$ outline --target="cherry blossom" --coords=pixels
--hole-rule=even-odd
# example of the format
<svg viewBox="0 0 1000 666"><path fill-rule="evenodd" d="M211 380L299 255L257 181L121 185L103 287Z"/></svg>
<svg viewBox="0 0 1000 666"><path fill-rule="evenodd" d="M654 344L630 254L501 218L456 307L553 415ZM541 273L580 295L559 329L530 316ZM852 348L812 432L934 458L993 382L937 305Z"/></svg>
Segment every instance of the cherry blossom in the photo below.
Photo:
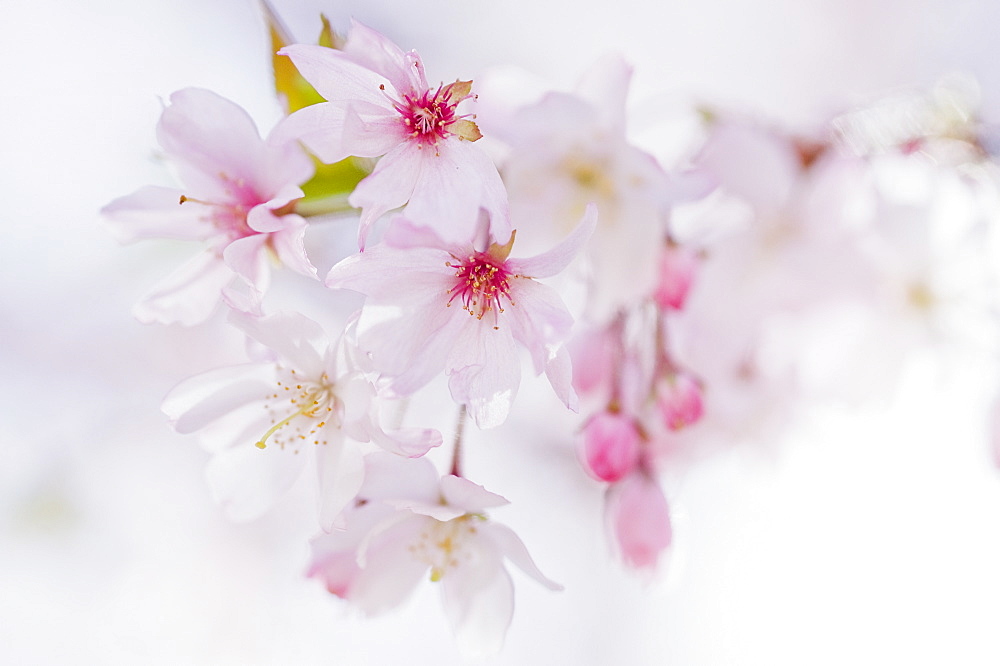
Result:
<svg viewBox="0 0 1000 666"><path fill-rule="evenodd" d="M682 309L695 276L699 260L698 254L689 247L681 246L675 243L669 242L660 255L658 277L652 297L661 309L671 309L678 310Z"/></svg>
<svg viewBox="0 0 1000 666"><path fill-rule="evenodd" d="M315 278L317 273L304 252L305 219L291 213L291 202L303 196L299 186L313 174L313 163L297 144L272 138L262 140L252 119L240 106L205 89L189 88L173 93L157 127L157 137L166 157L176 169L182 190L149 185L106 205L102 212L122 241L157 238L203 241L206 249L155 286L136 307L135 314L143 322L195 324L208 318L237 276L250 288L244 297L230 291L231 300L255 311L269 283L270 265L276 260L296 272Z"/></svg>
<svg viewBox="0 0 1000 666"><path fill-rule="evenodd" d="M596 203L601 219L586 252L590 270L586 318L604 322L620 309L645 299L657 287L659 255L666 239L666 224L671 188L670 179L654 157L629 141L626 135L626 98L633 70L620 56L608 56L597 62L582 76L574 92L549 92L536 102L498 119L489 127L512 147L503 164L504 181L509 191L513 223L524 230L525 241L543 248L567 233L588 203ZM484 124L492 119L483 111Z"/></svg>
<svg viewBox="0 0 1000 666"><path fill-rule="evenodd" d="M279 314L257 319L234 311L230 320L265 349L260 360L246 365L221 368L187 379L172 390L162 405L178 433L201 432L205 446L214 454L207 473L217 498L232 520L249 520L261 515L298 477L314 451L320 487L319 516L324 529L330 529L342 509L353 498L362 481L362 449L345 443L345 438L375 444L401 456L419 456L442 442L438 431L411 428L386 432L379 424L379 408L376 390L359 369L347 344L325 345L325 334L316 323L298 314Z"/></svg>
<svg viewBox="0 0 1000 666"><path fill-rule="evenodd" d="M368 295L358 322L359 347L370 355L375 368L391 379L393 391L408 396L444 369L454 401L467 406L477 425L484 428L498 425L505 420L520 383L519 345L529 351L536 375L545 372L555 392L568 407L575 408L576 395L572 388L569 356L563 345L570 333L573 320L556 291L535 281L558 274L567 266L591 234L596 223L596 210L590 206L576 230L549 252L527 259L510 258L514 235L507 243L485 242L478 246L448 243L427 230L414 227L405 220L397 220L381 244L341 262L332 268L325 283L330 287L351 289Z"/></svg>
<svg viewBox="0 0 1000 666"><path fill-rule="evenodd" d="M309 574L323 581L330 592L348 601L371 616L394 608L410 595L424 575L441 584L444 608L460 649L468 656L490 655L500 650L514 610L513 583L504 565L508 560L549 590L563 589L540 572L519 537L509 528L490 520L485 511L508 504L507 500L462 477L451 475L440 477L427 459L412 460L381 454L367 456L365 479L354 507L348 510L345 530L322 535L313 541L313 556Z"/></svg>
<svg viewBox="0 0 1000 666"><path fill-rule="evenodd" d="M415 51L406 52L379 33L354 20L343 50L300 44L285 47L278 53L289 56L302 74L327 101L301 109L288 117L282 128L283 135L297 137L325 162L334 162L350 156L382 157L370 175L361 181L348 200L351 205L362 209L359 242L364 249L369 226L385 212L407 204L406 215L413 223L433 228L441 237L453 242L467 242L473 236L477 210L482 207L489 211L495 236L505 241L510 231L506 191L492 159L471 143L482 137L471 115L460 111L462 103L473 98L471 80L429 86L421 59Z"/></svg>
<svg viewBox="0 0 1000 666"><path fill-rule="evenodd" d="M702 389L698 381L687 373L681 372L665 378L658 383L658 405L662 415L664 424L671 430L678 430L696 422L703 416L703 408Z"/></svg>
<svg viewBox="0 0 1000 666"><path fill-rule="evenodd" d="M641 436L635 422L629 417L620 413L608 410L599 413L590 418L582 430L582 456L585 469L598 480L610 482L618 481L633 470L639 461Z"/></svg>
<svg viewBox="0 0 1000 666"><path fill-rule="evenodd" d="M672 543L672 529L668 504L661 488L649 473L640 468L633 473L609 487L606 496L606 516L616 549L626 564L637 569L651 569L656 567L662 553Z"/></svg>

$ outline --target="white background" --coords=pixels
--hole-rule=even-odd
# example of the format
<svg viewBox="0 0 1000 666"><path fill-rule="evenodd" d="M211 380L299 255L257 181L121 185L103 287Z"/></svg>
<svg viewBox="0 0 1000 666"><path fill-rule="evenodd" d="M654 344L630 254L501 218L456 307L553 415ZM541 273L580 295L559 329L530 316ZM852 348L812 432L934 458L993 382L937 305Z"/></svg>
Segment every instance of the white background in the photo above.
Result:
<svg viewBox="0 0 1000 666"><path fill-rule="evenodd" d="M248 0L91 2L0 0L4 36L0 41L0 271L0 663L459 664L433 586L427 585L398 613L368 621L358 617L302 575L312 523L292 497L258 524L233 526L221 518L201 477L206 457L191 439L172 435L157 406L172 384L194 372L241 359L239 340L227 330L143 327L131 319L128 309L144 290L190 252L180 244L118 246L99 222L98 208L146 183L167 183L167 174L154 158L159 99L184 86L205 86L241 104L266 128L276 119L258 7ZM861 414L826 410L812 416L784 442L718 457L672 478L667 491L675 513L675 546L668 566L650 580L621 571L608 556L600 519L600 490L568 469L569 450L513 423L471 448L468 468L514 504L494 515L521 534L543 570L568 588L555 595L517 577L517 609L500 664L994 664L1000 661L1000 473L992 466L982 424L994 368L963 368L946 380L917 367L901 398ZM969 71L981 80L987 115L1000 107L995 33L1000 7L990 2L710 1L700 3L578 2L446 0L319 3L274 2L297 37L313 40L322 10L342 29L351 14L422 54L433 76L475 76L487 67L514 63L565 87L606 50L622 50L637 68L633 101L647 119L699 100L750 111L779 122L802 126L897 86L928 85L949 71Z"/></svg>

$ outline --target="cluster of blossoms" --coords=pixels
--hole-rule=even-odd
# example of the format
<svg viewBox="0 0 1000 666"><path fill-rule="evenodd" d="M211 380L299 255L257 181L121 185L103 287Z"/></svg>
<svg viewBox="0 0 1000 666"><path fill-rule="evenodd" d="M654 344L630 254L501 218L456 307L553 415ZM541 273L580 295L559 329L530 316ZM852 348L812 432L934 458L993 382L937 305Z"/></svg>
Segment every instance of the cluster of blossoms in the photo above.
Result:
<svg viewBox="0 0 1000 666"><path fill-rule="evenodd" d="M343 39L325 28L319 45L293 44L272 16L276 82L287 112L265 139L240 107L205 89L173 93L156 130L163 154L176 170L181 188L147 187L107 204L103 213L121 239L166 238L201 242L201 253L151 290L135 310L142 322L201 324L221 307L247 341L248 363L209 370L174 387L162 406L178 433L196 433L212 456L207 476L219 503L233 520L257 519L309 469L316 476L317 530L308 571L332 593L372 615L398 606L423 576L441 584L446 614L465 652L498 651L514 611L508 560L550 590L560 588L540 572L515 533L486 514L508 502L463 474L462 455L475 455L473 430L499 428L509 419L521 384L523 355L575 422L563 438L605 499L609 540L629 567L653 571L673 540L666 474L723 446L774 438L807 395L855 398L901 356L900 339L967 344L970 331L992 349L991 219L1000 209L1000 190L985 131L955 96L918 97L839 116L810 138L798 137L736 117L702 112L699 132L671 165L654 157L655 146L636 144L625 131L631 67L617 56L596 62L573 91L547 93L521 107L504 107L502 99L478 100L471 81L429 84L421 59L356 21ZM363 297L361 308L325 327L270 292L274 268ZM357 220L357 251L341 256L322 277L306 241L309 228L332 218ZM428 395L435 405L451 402L459 418L446 474L426 454L444 448L439 411L409 409Z"/></svg>

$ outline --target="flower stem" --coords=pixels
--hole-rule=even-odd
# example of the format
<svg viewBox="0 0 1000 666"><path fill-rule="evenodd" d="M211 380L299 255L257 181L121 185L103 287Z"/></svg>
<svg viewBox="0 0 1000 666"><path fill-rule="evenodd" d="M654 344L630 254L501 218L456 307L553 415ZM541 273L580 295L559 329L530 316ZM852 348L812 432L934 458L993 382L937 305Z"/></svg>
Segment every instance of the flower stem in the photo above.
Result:
<svg viewBox="0 0 1000 666"><path fill-rule="evenodd" d="M462 404L460 408L455 430L454 439L453 456L451 469L450 473L455 476L461 477L461 457L462 443L467 410L466 405Z"/></svg>
<svg viewBox="0 0 1000 666"><path fill-rule="evenodd" d="M320 199L300 199L294 202L294 212L304 217L311 217L330 214L340 214L353 212L355 209L349 204L347 200L350 193L334 195Z"/></svg>

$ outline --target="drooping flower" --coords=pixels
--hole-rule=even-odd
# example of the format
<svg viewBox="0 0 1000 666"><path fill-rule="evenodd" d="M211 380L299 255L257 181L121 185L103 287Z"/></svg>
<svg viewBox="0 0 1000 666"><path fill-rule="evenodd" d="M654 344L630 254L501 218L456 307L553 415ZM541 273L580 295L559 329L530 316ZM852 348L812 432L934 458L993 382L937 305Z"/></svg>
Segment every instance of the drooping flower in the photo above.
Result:
<svg viewBox="0 0 1000 666"><path fill-rule="evenodd" d="M173 93L157 127L157 137L166 157L176 169L182 189L147 186L114 201L101 209L114 231L123 241L158 238L204 241L205 250L154 287L136 307L135 314L143 322L195 324L208 318L237 276L250 288L248 296L231 295L247 309L256 308L269 283L270 267L274 259L296 272L316 278L316 271L307 258L303 245L306 220L289 212L289 204L303 194L299 187L313 172L312 162L297 144L273 138L262 140L252 119L240 106L208 90L189 88Z"/></svg>
<svg viewBox="0 0 1000 666"><path fill-rule="evenodd" d="M372 615L391 610L409 596L424 575L441 584L444 608L461 650L470 657L498 653L513 615L513 584L504 564L507 559L551 591L563 589L540 572L514 531L489 519L484 511L507 504L507 500L462 477L450 475L440 477L427 459L412 460L376 453L366 458L365 480L354 506L346 512L346 530L322 535L312 542L313 554L309 575L323 581L329 591Z"/></svg>
<svg viewBox="0 0 1000 666"><path fill-rule="evenodd" d="M599 481L615 482L631 472L638 462L640 454L640 434L634 421L626 415L610 410L605 410L591 417L585 425L582 434L582 455L585 469Z"/></svg>
<svg viewBox="0 0 1000 666"><path fill-rule="evenodd" d="M626 135L626 101L632 69L620 56L608 56L595 63L582 77L574 92L549 92L536 102L509 114L496 113L497 120L485 108L481 119L491 132L510 144L511 151L502 164L514 225L524 230L523 242L546 247L570 230L586 205L596 203L601 219L585 253L591 270L586 318L602 322L609 320L619 308L631 306L650 296L657 284L660 253L664 243L672 182L653 156L632 143Z"/></svg>
<svg viewBox="0 0 1000 666"><path fill-rule="evenodd" d="M350 157L382 157L371 174L361 181L349 199L351 205L362 209L359 242L363 249L369 226L385 212L407 204L406 217L417 225L432 227L438 235L452 242L467 242L473 237L476 213L481 206L489 211L495 237L506 240L510 230L506 192L492 159L471 143L482 137L470 114L460 112L459 105L473 97L469 80L433 87L428 84L420 56L414 51L406 53L380 33L354 21L342 50L310 45L288 45L278 53L289 56L304 76L327 101L295 111L283 124L282 135L295 136L327 163Z"/></svg>
<svg viewBox="0 0 1000 666"><path fill-rule="evenodd" d="M663 249L660 256L658 277L653 295L654 300L660 308L678 310L682 309L696 272L699 260L696 252L690 248L672 243L668 243Z"/></svg>
<svg viewBox="0 0 1000 666"><path fill-rule="evenodd" d="M703 408L702 389L700 383L688 373L680 372L663 379L657 385L657 401L665 426L672 430L678 430L697 422L703 416Z"/></svg>
<svg viewBox="0 0 1000 666"><path fill-rule="evenodd" d="M571 365L564 345L574 321L556 292L535 280L555 275L567 266L592 233L596 220L596 209L589 207L577 229L549 252L527 259L509 258L515 235L506 243L456 244L443 241L431 232L414 227L404 220L397 220L389 230L383 243L334 265L325 281L329 287L353 289L368 296L358 322L359 347L370 355L375 368L391 380L394 392L408 396L444 369L454 401L467 405L477 425L486 429L504 422L521 380L517 346L524 347L530 353L536 375L544 371L560 399L575 410L576 395L571 386Z"/></svg>
<svg viewBox="0 0 1000 666"><path fill-rule="evenodd" d="M655 568L662 553L672 543L672 529L668 504L660 486L646 470L638 469L635 472L609 487L606 496L606 515L616 548L625 563L633 568L644 569Z"/></svg>
<svg viewBox="0 0 1000 666"><path fill-rule="evenodd" d="M362 450L344 439L373 443L401 456L419 456L442 442L438 431L410 428L387 432L379 425L379 406L377 392L358 367L346 342L328 345L319 325L301 315L283 314L257 318L233 312L230 320L266 349L262 361L207 372L180 383L166 398L162 407L179 433L201 432L204 444L214 454L207 473L215 494L232 520L250 520L262 514L297 478L314 450L320 490L319 522L329 530L344 507L353 498L362 481Z"/></svg>

